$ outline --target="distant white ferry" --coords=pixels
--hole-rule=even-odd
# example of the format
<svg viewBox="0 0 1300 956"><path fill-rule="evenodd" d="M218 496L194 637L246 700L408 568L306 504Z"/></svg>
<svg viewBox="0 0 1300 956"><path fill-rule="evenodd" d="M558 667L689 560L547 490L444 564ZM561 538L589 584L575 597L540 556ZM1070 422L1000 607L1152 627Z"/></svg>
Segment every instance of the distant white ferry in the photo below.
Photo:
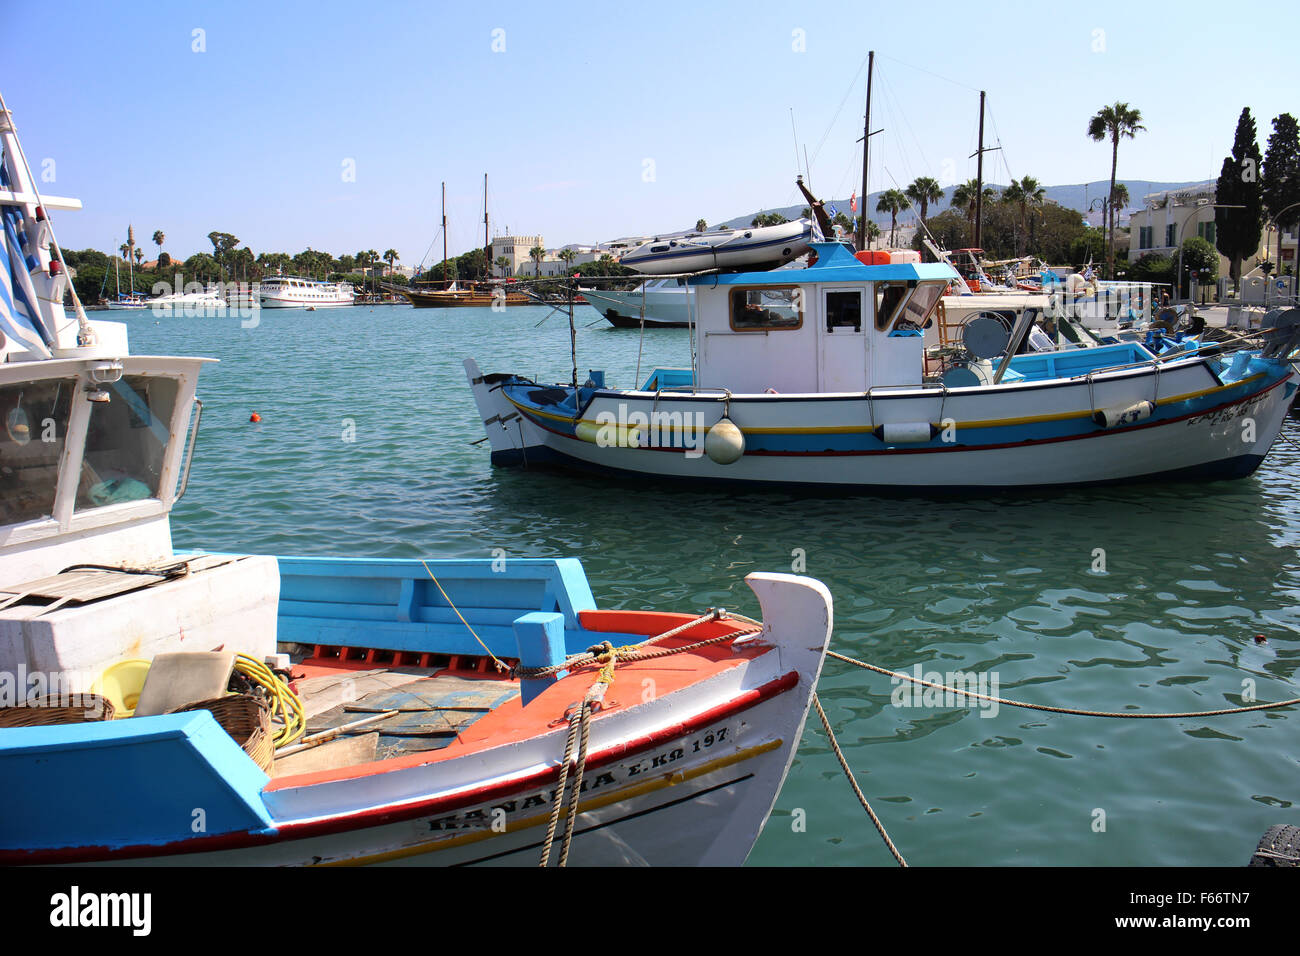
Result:
<svg viewBox="0 0 1300 956"><path fill-rule="evenodd" d="M259 297L262 308L329 307L352 306L355 294L352 284L345 282L334 283L288 276L276 276L261 279Z"/></svg>

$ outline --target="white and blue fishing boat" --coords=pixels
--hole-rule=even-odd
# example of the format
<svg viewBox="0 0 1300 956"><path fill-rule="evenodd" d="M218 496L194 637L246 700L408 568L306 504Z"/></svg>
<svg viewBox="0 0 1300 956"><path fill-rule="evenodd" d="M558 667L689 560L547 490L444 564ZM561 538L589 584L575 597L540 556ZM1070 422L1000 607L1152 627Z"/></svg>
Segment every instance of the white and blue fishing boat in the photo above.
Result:
<svg viewBox="0 0 1300 956"><path fill-rule="evenodd" d="M923 333L955 273L947 264L864 264L840 243L814 243L818 261L806 270L693 276L691 366L656 369L631 388L610 388L599 371L584 382L545 385L508 372L483 373L472 358L464 364L496 465L554 466L613 475L754 486L763 484L903 492L1103 484L1144 480L1240 478L1255 471L1277 437L1296 385L1296 373L1287 361L1300 331L1300 309L1277 314L1260 347L1190 346L1156 356L1139 342L1014 355L1029 326L1030 312L1023 313L1009 337L945 382L926 379Z"/></svg>
<svg viewBox="0 0 1300 956"><path fill-rule="evenodd" d="M0 98L0 691L0 864L156 863L184 865L413 863L738 864L745 859L772 807L799 740L831 629L830 594L815 580L784 574L750 574L765 623L713 612L685 614L597 609L580 563L575 559L376 560L179 552L172 547L170 513L186 487L202 407L195 395L204 358L131 355L126 326L64 311L67 274L41 197Z"/></svg>

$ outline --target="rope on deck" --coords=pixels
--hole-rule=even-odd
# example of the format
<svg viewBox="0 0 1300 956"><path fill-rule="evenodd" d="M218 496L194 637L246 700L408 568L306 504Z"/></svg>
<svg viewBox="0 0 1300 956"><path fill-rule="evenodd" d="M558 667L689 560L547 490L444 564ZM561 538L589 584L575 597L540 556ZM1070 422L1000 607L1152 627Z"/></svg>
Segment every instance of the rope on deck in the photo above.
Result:
<svg viewBox="0 0 1300 956"><path fill-rule="evenodd" d="M560 671L600 663L600 670L578 707L568 713L569 730L539 865L544 868L549 866L562 807L564 806L565 824L557 866L566 867L579 812L579 802L587 758L591 719L602 708L606 691L613 684L617 665L635 660L648 660L683 653L757 633L763 628L761 623L739 615L735 619L748 624L747 628L680 647L643 650L647 646L685 631L705 621L726 619L731 616L723 609L714 608L691 621L650 638L638 645L615 648L609 640L589 648L585 654L571 656L564 664L538 668L516 668L514 675L527 678L550 676ZM570 789L569 777L574 778Z"/></svg>

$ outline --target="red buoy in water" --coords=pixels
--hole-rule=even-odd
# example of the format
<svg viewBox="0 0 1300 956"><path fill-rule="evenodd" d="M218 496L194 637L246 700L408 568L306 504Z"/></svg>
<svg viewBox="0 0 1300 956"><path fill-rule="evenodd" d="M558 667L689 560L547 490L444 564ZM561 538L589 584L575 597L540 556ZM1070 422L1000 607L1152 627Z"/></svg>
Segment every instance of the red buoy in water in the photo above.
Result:
<svg viewBox="0 0 1300 956"><path fill-rule="evenodd" d="M257 412L253 412L250 417L249 421L252 423L257 423L261 421L261 417Z"/></svg>

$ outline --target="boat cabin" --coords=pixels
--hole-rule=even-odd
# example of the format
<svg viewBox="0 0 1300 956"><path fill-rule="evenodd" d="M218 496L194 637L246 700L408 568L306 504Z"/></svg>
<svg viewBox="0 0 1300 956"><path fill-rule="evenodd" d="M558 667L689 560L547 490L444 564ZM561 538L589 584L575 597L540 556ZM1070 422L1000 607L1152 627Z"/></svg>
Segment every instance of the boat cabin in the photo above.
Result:
<svg viewBox="0 0 1300 956"><path fill-rule="evenodd" d="M955 273L948 265L911 263L866 266L842 243L813 243L818 259L809 269L699 276L690 279L699 309L695 333L699 388L722 388L741 393L817 393L862 392L874 386L920 385L924 374L924 332Z"/></svg>

